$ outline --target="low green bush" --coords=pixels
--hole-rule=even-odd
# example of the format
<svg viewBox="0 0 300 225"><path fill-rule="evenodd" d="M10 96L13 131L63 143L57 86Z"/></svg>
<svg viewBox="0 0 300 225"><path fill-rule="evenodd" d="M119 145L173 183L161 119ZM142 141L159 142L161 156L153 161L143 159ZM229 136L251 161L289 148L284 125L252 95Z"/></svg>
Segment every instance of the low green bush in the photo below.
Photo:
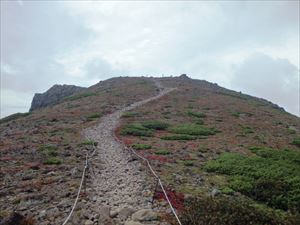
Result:
<svg viewBox="0 0 300 225"><path fill-rule="evenodd" d="M131 124L125 125L125 126L121 128L120 134L123 135L143 136L149 137L154 135L154 134L153 130L147 128L138 123L133 123L135 124Z"/></svg>
<svg viewBox="0 0 300 225"><path fill-rule="evenodd" d="M56 157L58 154L57 150L58 150L57 146L49 144L45 144L41 146L40 146L38 150L40 152L46 156Z"/></svg>
<svg viewBox="0 0 300 225"><path fill-rule="evenodd" d="M242 131L242 132L245 136L247 134L254 133L254 132L251 127L247 126L245 126L241 125Z"/></svg>
<svg viewBox="0 0 300 225"><path fill-rule="evenodd" d="M201 135L205 136L212 135L216 134L216 130L213 128L209 128L201 125L193 124L181 124L183 125L179 125L174 127L172 127L168 130L173 133L179 134L196 135Z"/></svg>
<svg viewBox="0 0 300 225"><path fill-rule="evenodd" d="M197 152L205 153L209 151L209 148L205 146L199 146L197 150L199 151Z"/></svg>
<svg viewBox="0 0 300 225"><path fill-rule="evenodd" d="M184 166L194 166L194 162L191 160L186 160L183 162Z"/></svg>
<svg viewBox="0 0 300 225"><path fill-rule="evenodd" d="M300 219L299 215L292 215L288 214L284 215L278 213L274 211L260 209L260 208L243 201L229 198L221 197L214 198L204 197L199 198L191 198L185 201L185 205L184 209L181 214L180 219L183 225L246 225L250 224L257 225L294 225L299 224ZM175 220L173 224L176 224Z"/></svg>
<svg viewBox="0 0 300 225"><path fill-rule="evenodd" d="M160 121L152 120L153 121L148 121L142 122L142 126L143 126L149 129L160 130L165 130L169 125L168 123Z"/></svg>
<svg viewBox="0 0 300 225"><path fill-rule="evenodd" d="M133 148L137 150L140 150L151 149L151 145L146 144L142 144L136 143L138 144L133 144L132 147Z"/></svg>
<svg viewBox="0 0 300 225"><path fill-rule="evenodd" d="M265 148L254 148L249 149L256 155L254 156L247 156L236 153L222 153L218 159L209 161L205 166L204 169L209 172L214 172L227 175L229 182L229 187L246 195L255 200L263 202L272 207L285 210L300 211L300 152L291 150L277 150Z"/></svg>
<svg viewBox="0 0 300 225"><path fill-rule="evenodd" d="M204 123L204 121L203 120L199 118L200 119L197 119L193 122L198 125L203 125Z"/></svg>
<svg viewBox="0 0 300 225"><path fill-rule="evenodd" d="M50 157L46 159L44 163L44 164L53 165L58 165L62 163L62 160L60 158L56 157Z"/></svg>
<svg viewBox="0 0 300 225"><path fill-rule="evenodd" d="M92 114L88 116L87 115L87 120L89 121L93 121L92 120L100 118L102 115L102 113L95 113L93 114Z"/></svg>
<svg viewBox="0 0 300 225"><path fill-rule="evenodd" d="M189 135L182 134L180 135L170 135L161 137L162 140L193 140L197 139L197 137Z"/></svg>
<svg viewBox="0 0 300 225"><path fill-rule="evenodd" d="M234 191L232 188L228 187L223 187L221 190L221 192L224 194L231 195L235 192Z"/></svg>
<svg viewBox="0 0 300 225"><path fill-rule="evenodd" d="M171 154L168 150L162 149L160 150L155 151L155 154L158 155L167 155Z"/></svg>
<svg viewBox="0 0 300 225"><path fill-rule="evenodd" d="M98 143L91 140L86 140L78 144L79 147L86 146L91 146L99 144Z"/></svg>
<svg viewBox="0 0 300 225"><path fill-rule="evenodd" d="M192 117L201 118L205 118L206 116L204 113L200 112L187 111L187 115Z"/></svg>
<svg viewBox="0 0 300 225"><path fill-rule="evenodd" d="M233 112L231 115L237 118L239 118L241 113L236 111L237 112Z"/></svg>
<svg viewBox="0 0 300 225"><path fill-rule="evenodd" d="M296 138L292 141L292 144L297 146L300 147L300 137Z"/></svg>
<svg viewBox="0 0 300 225"><path fill-rule="evenodd" d="M43 151L41 152L46 151L50 151L57 150L57 146L50 144L45 144L41 145L38 149L38 151Z"/></svg>
<svg viewBox="0 0 300 225"><path fill-rule="evenodd" d="M123 118L129 118L134 117L140 114L137 112L124 112L122 115Z"/></svg>
<svg viewBox="0 0 300 225"><path fill-rule="evenodd" d="M288 131L289 134L296 134L296 130L294 129L289 128Z"/></svg>

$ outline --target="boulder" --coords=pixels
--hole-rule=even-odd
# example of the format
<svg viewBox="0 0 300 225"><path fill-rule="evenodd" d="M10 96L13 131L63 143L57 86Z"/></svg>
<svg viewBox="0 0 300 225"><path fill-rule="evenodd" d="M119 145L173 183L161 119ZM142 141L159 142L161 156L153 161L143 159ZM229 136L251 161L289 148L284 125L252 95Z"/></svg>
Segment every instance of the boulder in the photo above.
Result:
<svg viewBox="0 0 300 225"><path fill-rule="evenodd" d="M214 187L210 194L212 198L213 197L214 197L222 193L217 189L215 188Z"/></svg>
<svg viewBox="0 0 300 225"><path fill-rule="evenodd" d="M156 214L153 210L149 209L142 209L136 212L132 215L132 219L135 221L148 221L157 220L157 212Z"/></svg>
<svg viewBox="0 0 300 225"><path fill-rule="evenodd" d="M129 207L125 207L125 208L120 209L118 213L119 217L121 220L125 220L132 215L135 211L133 208Z"/></svg>
<svg viewBox="0 0 300 225"><path fill-rule="evenodd" d="M101 206L98 210L99 217L98 222L99 224L104 225L114 225L114 223L110 216L110 207L106 206Z"/></svg>

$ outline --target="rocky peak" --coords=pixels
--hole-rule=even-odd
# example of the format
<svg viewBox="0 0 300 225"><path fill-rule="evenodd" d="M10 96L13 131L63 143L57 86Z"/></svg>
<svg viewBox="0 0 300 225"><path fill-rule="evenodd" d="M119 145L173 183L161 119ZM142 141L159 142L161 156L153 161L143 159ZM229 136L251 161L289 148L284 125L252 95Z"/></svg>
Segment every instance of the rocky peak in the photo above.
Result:
<svg viewBox="0 0 300 225"><path fill-rule="evenodd" d="M68 96L81 91L85 89L85 88L73 85L60 85L56 84L46 91L47 92L41 93L36 93L33 98L31 105L30 111L31 111L48 106L54 105L58 103L64 98Z"/></svg>

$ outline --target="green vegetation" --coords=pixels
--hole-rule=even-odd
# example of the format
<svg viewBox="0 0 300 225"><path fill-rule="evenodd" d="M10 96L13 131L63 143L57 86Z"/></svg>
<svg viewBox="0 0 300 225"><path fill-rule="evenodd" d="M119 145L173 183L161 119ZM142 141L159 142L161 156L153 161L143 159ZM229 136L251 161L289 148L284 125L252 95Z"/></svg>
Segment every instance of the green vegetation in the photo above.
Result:
<svg viewBox="0 0 300 225"><path fill-rule="evenodd" d="M242 112L234 111L236 112L232 112L231 115L237 118L238 118L242 115L245 116L250 117L254 115L253 113L246 112Z"/></svg>
<svg viewBox="0 0 300 225"><path fill-rule="evenodd" d="M241 113L239 112L233 112L231 115L237 118L239 118Z"/></svg>
<svg viewBox="0 0 300 225"><path fill-rule="evenodd" d="M168 123L160 121L156 121L154 120L152 121L148 121L142 122L142 124L145 128L157 130L165 130L169 125Z"/></svg>
<svg viewBox="0 0 300 225"><path fill-rule="evenodd" d="M57 150L57 146L49 144L45 144L45 145L40 146L38 150L40 152L45 155L50 156L54 156L54 157L58 155Z"/></svg>
<svg viewBox="0 0 300 225"><path fill-rule="evenodd" d="M90 121L94 120L95 119L100 118L102 115L102 113L95 113L93 114L92 114L88 116L87 115L87 120Z"/></svg>
<svg viewBox="0 0 300 225"><path fill-rule="evenodd" d="M209 151L209 150L210 149L205 146L199 146L198 148L198 152L205 153Z"/></svg>
<svg viewBox="0 0 300 225"><path fill-rule="evenodd" d="M229 179L229 187L246 195L255 200L263 202L272 207L285 210L292 210L300 211L300 152L289 150L278 150L263 148L253 148L249 149L257 155L248 157L244 155L235 153L224 153L216 160L209 161L204 168L209 172L215 172L227 175Z"/></svg>
<svg viewBox="0 0 300 225"><path fill-rule="evenodd" d="M162 149L154 152L156 153L154 154L159 155L167 155L171 154L168 150Z"/></svg>
<svg viewBox="0 0 300 225"><path fill-rule="evenodd" d="M4 118L0 119L0 124L1 124L14 120L25 117L31 114L32 113L17 113L13 114Z"/></svg>
<svg viewBox="0 0 300 225"><path fill-rule="evenodd" d="M150 149L152 148L151 145L145 144L136 143L138 144L133 144L132 147L133 148L137 150L141 150Z"/></svg>
<svg viewBox="0 0 300 225"><path fill-rule="evenodd" d="M300 147L300 137L295 138L292 142L292 144L296 145L296 146Z"/></svg>
<svg viewBox="0 0 300 225"><path fill-rule="evenodd" d="M79 147L88 146L95 146L93 145L97 146L98 143L90 140L86 140L78 144Z"/></svg>
<svg viewBox="0 0 300 225"><path fill-rule="evenodd" d="M127 118L134 117L140 114L137 112L124 112L122 115L123 118Z"/></svg>
<svg viewBox="0 0 300 225"><path fill-rule="evenodd" d="M207 116L203 113L201 112L197 112L189 111L187 113L188 116L199 118L203 118Z"/></svg>
<svg viewBox="0 0 300 225"><path fill-rule="evenodd" d="M180 135L170 135L161 137L162 140L193 140L197 139L197 137L189 135L181 134L182 135L178 134Z"/></svg>
<svg viewBox="0 0 300 225"><path fill-rule="evenodd" d="M193 166L194 166L194 162L191 160L186 160L183 162L184 166L190 166L188 167Z"/></svg>
<svg viewBox="0 0 300 225"><path fill-rule="evenodd" d="M269 210L255 205L251 205L250 203L233 199L222 197L214 198L202 197L200 198L191 198L185 201L185 208L181 215L181 220L184 225L205 225L209 224L214 225L240 225L244 224L263 225L292 225L299 224L299 216L283 215L273 210Z"/></svg>
<svg viewBox="0 0 300 225"><path fill-rule="evenodd" d="M203 125L204 123L204 121L203 120L199 118L200 119L195 120L194 123L198 125Z"/></svg>
<svg viewBox="0 0 300 225"><path fill-rule="evenodd" d="M63 99L67 101L72 101L87 97L93 96L97 96L99 94L91 92L90 93L86 92L88 93L83 93L70 96L69 96Z"/></svg>
<svg viewBox="0 0 300 225"><path fill-rule="evenodd" d="M44 164L53 165L58 165L62 163L62 160L60 158L56 157L51 157L47 158L44 162Z"/></svg>
<svg viewBox="0 0 300 225"><path fill-rule="evenodd" d="M296 134L296 130L291 128L288 128L288 133L291 134Z"/></svg>
<svg viewBox="0 0 300 225"><path fill-rule="evenodd" d="M57 150L58 150L57 146L49 144L46 144L39 147L38 151L42 153L43 156L43 160L44 164L53 165L57 165L62 163L62 160L58 157L58 153Z"/></svg>
<svg viewBox="0 0 300 225"><path fill-rule="evenodd" d="M193 124L181 124L183 125L179 125L174 127L172 127L168 130L173 133L179 134L196 135L204 135L202 136L214 135L216 132L217 131L213 128L209 128L201 125Z"/></svg>
<svg viewBox="0 0 300 225"><path fill-rule="evenodd" d="M224 194L231 195L235 192L234 191L232 188L228 187L223 187L221 190L221 192Z"/></svg>
<svg viewBox="0 0 300 225"><path fill-rule="evenodd" d="M123 135L143 136L145 136L149 137L154 135L154 131L157 130L162 130L166 129L169 125L169 124L164 122L152 120L148 121L145 121L141 123L135 123L126 125L123 127L122 128L120 133Z"/></svg>
<svg viewBox="0 0 300 225"><path fill-rule="evenodd" d="M120 133L123 135L143 136L145 136L149 137L154 135L154 134L153 130L147 128L138 123L133 123L135 124L129 124L123 127L122 128Z"/></svg>
<svg viewBox="0 0 300 225"><path fill-rule="evenodd" d="M245 136L247 134L254 133L254 132L251 127L247 126L240 125L242 129L242 132Z"/></svg>

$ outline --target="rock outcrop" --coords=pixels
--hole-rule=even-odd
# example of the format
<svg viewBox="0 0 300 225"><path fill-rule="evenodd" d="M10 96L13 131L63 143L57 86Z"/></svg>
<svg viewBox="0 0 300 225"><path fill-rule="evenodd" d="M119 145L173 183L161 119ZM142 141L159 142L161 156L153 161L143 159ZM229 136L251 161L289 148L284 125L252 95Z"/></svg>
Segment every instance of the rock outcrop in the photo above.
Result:
<svg viewBox="0 0 300 225"><path fill-rule="evenodd" d="M31 111L48 106L54 105L58 103L64 98L73 94L81 91L85 89L85 88L73 85L55 85L43 93L36 93L33 98L31 105L30 111Z"/></svg>

